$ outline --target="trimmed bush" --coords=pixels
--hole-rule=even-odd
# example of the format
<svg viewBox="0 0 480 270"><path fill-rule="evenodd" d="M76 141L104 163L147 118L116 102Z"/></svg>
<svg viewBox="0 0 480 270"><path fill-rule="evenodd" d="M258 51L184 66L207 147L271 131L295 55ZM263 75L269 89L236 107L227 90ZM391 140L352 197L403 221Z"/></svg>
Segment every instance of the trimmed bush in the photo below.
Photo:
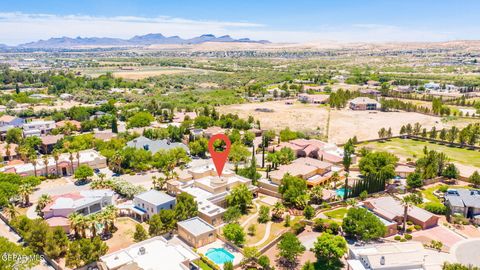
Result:
<svg viewBox="0 0 480 270"><path fill-rule="evenodd" d="M440 203L428 202L430 203L425 204L425 205L424 209L432 213L441 215L445 215L447 211L447 207L444 205Z"/></svg>
<svg viewBox="0 0 480 270"><path fill-rule="evenodd" d="M417 230L417 231L422 229L423 228L419 225L414 225L414 229Z"/></svg>
<svg viewBox="0 0 480 270"><path fill-rule="evenodd" d="M299 234L305 230L305 224L303 224L299 222L297 223L295 223L292 227L293 232L298 235Z"/></svg>
<svg viewBox="0 0 480 270"><path fill-rule="evenodd" d="M412 224L413 226L413 222L411 221L407 221L407 225L411 226Z"/></svg>
<svg viewBox="0 0 480 270"><path fill-rule="evenodd" d="M406 242L407 240L403 238L402 239L401 237L400 242Z"/></svg>
<svg viewBox="0 0 480 270"><path fill-rule="evenodd" d="M413 238L411 234L405 234L404 236L406 240L411 240Z"/></svg>
<svg viewBox="0 0 480 270"><path fill-rule="evenodd" d="M401 236L397 235L394 237L394 240L399 241L401 240Z"/></svg>

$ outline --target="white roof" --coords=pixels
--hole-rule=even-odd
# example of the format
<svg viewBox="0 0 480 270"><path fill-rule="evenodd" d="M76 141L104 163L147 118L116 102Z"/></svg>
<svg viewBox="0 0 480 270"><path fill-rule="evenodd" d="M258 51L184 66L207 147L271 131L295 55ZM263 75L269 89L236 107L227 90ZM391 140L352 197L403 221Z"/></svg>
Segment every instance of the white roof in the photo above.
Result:
<svg viewBox="0 0 480 270"><path fill-rule="evenodd" d="M215 231L215 228L200 218L198 217L193 217L193 218L182 221L177 223L177 225L183 228L193 235L196 236Z"/></svg>
<svg viewBox="0 0 480 270"><path fill-rule="evenodd" d="M135 196L135 198L141 199L154 205L158 206L175 200L175 198L163 192L158 191L153 189L142 193Z"/></svg>
<svg viewBox="0 0 480 270"><path fill-rule="evenodd" d="M129 263L135 262L141 269L156 270L161 270L165 269L172 270L182 270L186 269L182 265L183 262L196 260L200 257L184 244L174 243L167 242L163 237L158 236L141 242L119 251L107 255L100 258L107 266L110 270ZM141 252L142 248L145 252Z"/></svg>

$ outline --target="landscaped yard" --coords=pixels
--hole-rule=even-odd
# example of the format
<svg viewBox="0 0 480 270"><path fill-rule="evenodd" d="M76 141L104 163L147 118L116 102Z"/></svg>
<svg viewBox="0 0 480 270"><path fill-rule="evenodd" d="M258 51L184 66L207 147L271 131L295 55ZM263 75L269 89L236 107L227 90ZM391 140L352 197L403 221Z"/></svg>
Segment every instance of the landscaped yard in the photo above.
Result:
<svg viewBox="0 0 480 270"><path fill-rule="evenodd" d="M381 151L387 151L404 158L410 158L414 160L422 156L423 154L423 150L425 146L429 149L445 153L450 159L452 161L471 166L480 167L480 152L478 151L469 150L450 146L415 140L395 138L385 142L372 142L359 145L359 148L364 147Z"/></svg>
<svg viewBox="0 0 480 270"><path fill-rule="evenodd" d="M332 219L339 219L339 220L343 219L347 212L347 208L343 207L333 210L322 213L326 216Z"/></svg>
<svg viewBox="0 0 480 270"><path fill-rule="evenodd" d="M115 225L118 230L114 233L112 238L108 239L106 242L109 248L108 253L111 253L127 247L133 244L134 242L133 236L135 231L135 227L137 222L130 218L126 217L121 217L116 219ZM148 228L145 229L148 231Z"/></svg>

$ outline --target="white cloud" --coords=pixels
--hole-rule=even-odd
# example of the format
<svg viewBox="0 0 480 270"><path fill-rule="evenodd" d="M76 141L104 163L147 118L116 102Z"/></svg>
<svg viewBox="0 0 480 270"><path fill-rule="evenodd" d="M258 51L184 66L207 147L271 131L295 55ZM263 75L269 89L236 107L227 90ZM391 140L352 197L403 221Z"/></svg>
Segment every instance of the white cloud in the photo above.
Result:
<svg viewBox="0 0 480 270"><path fill-rule="evenodd" d="M161 33L167 36L178 35L184 38L189 38L203 34L209 33L217 35L223 35L228 34L236 38L247 37L254 39L265 39L275 42L305 42L321 40L333 40L343 42L355 42L359 41L370 42L399 41L439 41L457 38L453 33L442 31L434 31L427 29L413 29L392 25L361 23L341 26L323 25L318 25L315 30L284 31L271 26L248 22L236 22L209 20L194 20L167 16L151 17L125 16L104 17L81 15L28 14L19 12L5 13L0 13L0 42L11 45L38 40L64 36L73 37L106 37L129 38L135 35L140 35L150 33ZM478 31L469 34L479 35ZM456 34L461 37L461 32Z"/></svg>

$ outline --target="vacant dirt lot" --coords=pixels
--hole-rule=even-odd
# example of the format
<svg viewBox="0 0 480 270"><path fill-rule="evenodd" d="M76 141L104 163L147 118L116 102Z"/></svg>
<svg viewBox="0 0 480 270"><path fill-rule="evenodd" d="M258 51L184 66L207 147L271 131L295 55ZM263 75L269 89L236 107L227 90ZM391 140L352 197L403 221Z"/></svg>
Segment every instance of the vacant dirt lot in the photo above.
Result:
<svg viewBox="0 0 480 270"><path fill-rule="evenodd" d="M328 117L328 108L315 105L296 103L293 105L286 105L284 101L271 101L273 102L253 103L239 104L219 107L219 111L222 113L236 113L242 118L246 118L251 115L256 119L260 120L263 129L269 129L280 130L289 127L293 130L303 131L310 130L324 129L326 125ZM264 112L256 111L257 108L273 109L273 112Z"/></svg>
<svg viewBox="0 0 480 270"><path fill-rule="evenodd" d="M132 70L122 69L115 67L101 67L99 68L88 68L80 70L83 74L90 76L95 77L111 72L114 77L120 77L126 79L130 79L134 80L157 76L162 75L168 75L190 73L196 73L200 72L203 73L212 72L206 70L189 68L173 67L132 67Z"/></svg>
<svg viewBox="0 0 480 270"><path fill-rule="evenodd" d="M439 117L430 116L417 113L407 112L391 112L369 111L355 111L347 109L342 110L332 110L330 118L329 141L337 143L343 143L351 137L356 136L360 140L373 139L378 138L378 131L383 127L387 129L391 127L394 135L398 135L401 126L409 123L413 124L417 122L429 130L432 126L436 126L437 129L443 127L444 125Z"/></svg>

